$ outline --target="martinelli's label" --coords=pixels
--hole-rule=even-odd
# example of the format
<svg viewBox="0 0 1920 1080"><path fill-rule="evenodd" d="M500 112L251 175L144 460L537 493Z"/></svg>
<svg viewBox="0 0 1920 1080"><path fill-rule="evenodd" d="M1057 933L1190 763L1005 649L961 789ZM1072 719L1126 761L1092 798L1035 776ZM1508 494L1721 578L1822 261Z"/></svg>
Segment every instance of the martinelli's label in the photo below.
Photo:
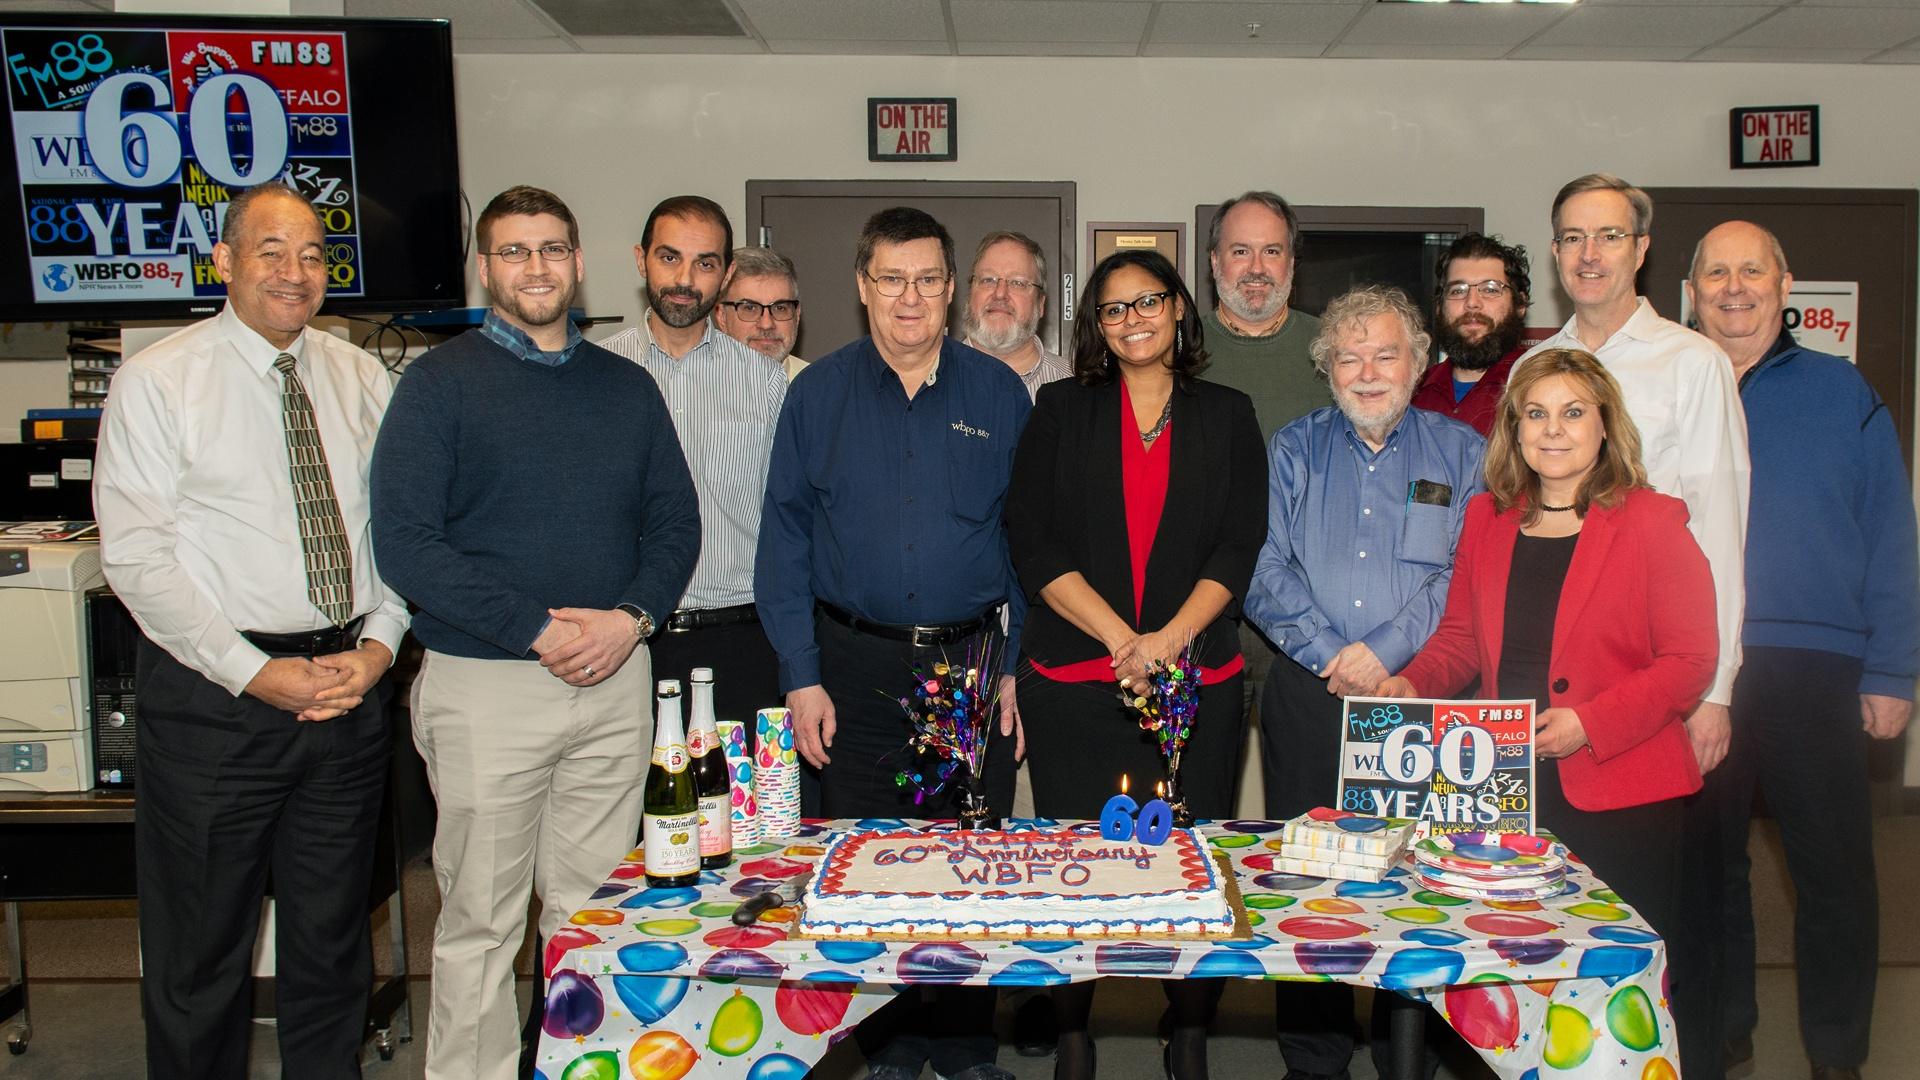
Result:
<svg viewBox="0 0 1920 1080"><path fill-rule="evenodd" d="M730 852L732 847L730 808L730 794L698 798L699 852L702 857L724 854Z"/></svg>
<svg viewBox="0 0 1920 1080"><path fill-rule="evenodd" d="M683 815L643 814L643 836L644 870L649 877L675 877L698 872L701 853L699 834L700 814L696 813Z"/></svg>
<svg viewBox="0 0 1920 1080"><path fill-rule="evenodd" d="M717 729L710 733L699 727L694 727L688 731L688 751L691 756L697 758L708 752L719 748Z"/></svg>
<svg viewBox="0 0 1920 1080"><path fill-rule="evenodd" d="M672 773L684 772L689 766L691 760L687 746L678 743L662 744L656 743L652 751L651 763L665 768Z"/></svg>

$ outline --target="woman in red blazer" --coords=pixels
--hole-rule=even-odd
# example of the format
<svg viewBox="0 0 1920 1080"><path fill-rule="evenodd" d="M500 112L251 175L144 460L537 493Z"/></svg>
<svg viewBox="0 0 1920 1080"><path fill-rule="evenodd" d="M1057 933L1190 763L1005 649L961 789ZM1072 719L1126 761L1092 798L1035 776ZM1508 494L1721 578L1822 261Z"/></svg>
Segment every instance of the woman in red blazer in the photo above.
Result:
<svg viewBox="0 0 1920 1080"><path fill-rule="evenodd" d="M1713 586L1707 561L1689 531L1683 502L1647 489L1637 431L1626 413L1618 384L1591 354L1555 348L1519 364L1502 400L1486 458L1488 492L1469 505L1445 614L1422 651L1379 694L1447 698L1480 677L1488 698L1533 698L1539 706L1534 804L1538 825L1554 833L1664 937L1674 925L1681 863L1681 798L1701 788L1701 776L1683 723L1711 682L1717 657Z"/></svg>

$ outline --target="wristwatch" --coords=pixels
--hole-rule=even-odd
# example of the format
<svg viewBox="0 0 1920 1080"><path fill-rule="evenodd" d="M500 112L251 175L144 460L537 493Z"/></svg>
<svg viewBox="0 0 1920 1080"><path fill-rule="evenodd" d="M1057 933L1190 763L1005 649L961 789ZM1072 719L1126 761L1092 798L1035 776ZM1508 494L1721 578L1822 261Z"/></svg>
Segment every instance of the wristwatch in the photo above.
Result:
<svg viewBox="0 0 1920 1080"><path fill-rule="evenodd" d="M634 621L637 637L644 641L652 636L656 628L656 624L651 616L633 604L622 603L618 605L616 609L629 615Z"/></svg>

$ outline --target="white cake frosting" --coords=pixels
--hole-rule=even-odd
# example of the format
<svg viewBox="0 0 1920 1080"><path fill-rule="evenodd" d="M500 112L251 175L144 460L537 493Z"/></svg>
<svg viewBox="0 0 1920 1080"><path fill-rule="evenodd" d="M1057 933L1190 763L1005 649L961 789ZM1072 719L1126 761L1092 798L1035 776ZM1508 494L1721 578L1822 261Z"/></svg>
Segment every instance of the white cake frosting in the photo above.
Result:
<svg viewBox="0 0 1920 1080"><path fill-rule="evenodd" d="M845 832L831 842L806 893L799 926L809 935L839 937L891 936L1114 937L1226 934L1235 924L1216 865L1196 829L1175 830L1163 846L1108 840L1084 827L1013 832L893 830Z"/></svg>

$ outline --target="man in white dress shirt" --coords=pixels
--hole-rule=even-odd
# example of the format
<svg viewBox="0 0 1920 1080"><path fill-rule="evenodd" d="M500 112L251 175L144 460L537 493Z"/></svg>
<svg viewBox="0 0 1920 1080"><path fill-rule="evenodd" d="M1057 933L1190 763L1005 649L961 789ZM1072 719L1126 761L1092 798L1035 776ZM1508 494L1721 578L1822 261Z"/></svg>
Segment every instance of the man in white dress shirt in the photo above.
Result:
<svg viewBox="0 0 1920 1080"><path fill-rule="evenodd" d="M146 634L139 653L140 724L136 840L148 1077L189 1080L247 1075L252 954L269 870L278 900L276 994L282 1074L290 1078L355 1078L372 972L366 903L389 750L384 675L407 627L407 608L375 572L368 517L367 468L391 388L388 372L368 353L306 325L320 308L328 281L322 223L303 197L271 183L242 193L231 202L212 258L229 291L226 308L129 358L114 380L100 435L94 485L106 576Z"/></svg>
<svg viewBox="0 0 1920 1080"><path fill-rule="evenodd" d="M1534 354L1549 348L1578 348L1594 354L1621 385L1626 407L1640 434L1650 486L1687 503L1690 530L1709 560L1715 587L1719 656L1715 679L1686 724L1702 773L1720 765L1730 745L1732 688L1739 669L1744 603L1744 554L1750 471L1745 415L1728 357L1709 339L1659 315L1635 290L1635 278L1649 247L1653 204L1646 192L1613 175L1597 173L1574 179L1560 190L1552 206L1553 245L1561 282L1575 304L1575 315L1560 332L1523 356L1515 371ZM1719 1073L1719 1019L1709 993L1714 957L1691 941L1673 942L1673 998L1684 1074L1710 1079ZM1684 904L1716 911L1719 899L1717 878L1703 870L1718 867L1717 834L1711 808L1694 799L1687 809L1688 849L1694 853L1681 873Z"/></svg>

